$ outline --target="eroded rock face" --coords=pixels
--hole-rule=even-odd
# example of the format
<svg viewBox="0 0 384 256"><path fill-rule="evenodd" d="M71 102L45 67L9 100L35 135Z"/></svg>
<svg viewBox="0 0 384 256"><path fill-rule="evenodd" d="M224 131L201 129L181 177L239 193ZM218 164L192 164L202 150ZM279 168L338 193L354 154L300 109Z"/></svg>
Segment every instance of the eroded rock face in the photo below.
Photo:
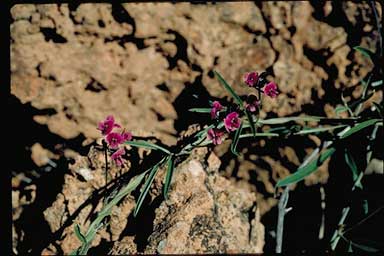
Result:
<svg viewBox="0 0 384 256"><path fill-rule="evenodd" d="M193 83L198 76L210 95L221 98L228 95L212 75L212 70L219 70L240 95L249 92L249 88L241 84L242 73L251 70L273 70L272 78L277 82L282 93L276 100L267 99L262 115L271 111L283 116L301 111L302 105L312 103L314 91L320 99L324 93L324 81L335 79L333 84L336 88L355 85L367 74L372 65L369 61L353 51L347 41L347 32L340 26L334 27L311 16L314 9L309 2L267 2L257 5L250 2L201 5L161 3L130 3L121 5L101 4L70 4L16 5L10 10L14 21L11 25L11 90L23 103L30 102L34 108L55 110L53 115L35 115L36 122L48 125L50 131L66 138L73 138L82 133L88 138L97 138L96 122L112 112L127 128L136 132L144 127L168 144L174 143L176 138L174 124L177 114L172 104L186 85ZM369 6L365 4L345 3L346 16L352 24L357 22L357 17L351 14L357 10L363 14L363 21L367 23L364 32L372 31ZM362 36L361 45L375 48L372 38ZM332 65L338 68L336 79L328 76ZM333 5L326 4L324 13L329 15Z"/></svg>
<svg viewBox="0 0 384 256"><path fill-rule="evenodd" d="M234 183L218 174L217 168L214 164L216 156L211 152L207 168L201 159L193 159L183 162L177 169L171 187L171 192L168 200L164 201L156 211L156 217L154 221L154 230L149 239L149 244L146 250L147 253L174 254L214 253L262 253L264 243L264 228L260 221L260 214L255 204L257 196L246 188L238 186ZM256 211L254 220L250 216L252 211Z"/></svg>
<svg viewBox="0 0 384 256"><path fill-rule="evenodd" d="M264 227L260 222L260 212L256 203L256 194L249 189L219 175L220 160L212 153L208 153L206 147L195 151L175 168L174 175L169 193L169 199L162 202L156 211L153 223L154 228L148 240L148 244L145 253L234 253L246 252L251 253L262 252L264 243ZM48 246L43 252L45 254L70 253L79 246L80 242L74 233L74 223L78 223L84 233L90 225L90 217L102 208L102 198L97 196L104 183L104 151L93 147L87 157L78 156L75 163L70 166L71 173L65 175L63 188L53 205L44 211L45 219L49 225L52 232L58 234L58 240ZM133 223L127 223L135 204L133 196L126 196L112 211L108 229L101 229L91 245L96 248L102 240L112 242L111 254L125 254L137 253L137 246L134 235L124 235L123 231ZM161 169L152 187L150 195L154 198L162 195L162 183L166 169ZM112 179L130 172L130 162L121 170L111 163L109 172ZM141 211L147 210L144 204Z"/></svg>

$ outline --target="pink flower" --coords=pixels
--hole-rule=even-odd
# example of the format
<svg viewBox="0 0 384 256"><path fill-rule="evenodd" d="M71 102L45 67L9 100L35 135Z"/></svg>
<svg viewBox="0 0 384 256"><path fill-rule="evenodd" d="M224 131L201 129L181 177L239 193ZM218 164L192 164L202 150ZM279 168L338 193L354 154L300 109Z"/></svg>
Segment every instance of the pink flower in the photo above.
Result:
<svg viewBox="0 0 384 256"><path fill-rule="evenodd" d="M214 119L217 117L219 111L223 109L223 106L219 103L221 102L215 101L214 101L212 105L212 108L210 114L211 112L211 118Z"/></svg>
<svg viewBox="0 0 384 256"><path fill-rule="evenodd" d="M270 82L265 86L264 91L264 93L268 96L272 98L275 98L278 94L277 90L277 86L274 82Z"/></svg>
<svg viewBox="0 0 384 256"><path fill-rule="evenodd" d="M112 132L106 136L106 140L110 147L110 148L114 149L118 148L118 147L121 143L125 141L123 135L118 133Z"/></svg>
<svg viewBox="0 0 384 256"><path fill-rule="evenodd" d="M222 138L224 134L224 132L217 129L212 129L212 128L208 130L207 134L207 138L212 141L212 142L214 145L218 145L222 143Z"/></svg>
<svg viewBox="0 0 384 256"><path fill-rule="evenodd" d="M239 128L241 123L241 119L239 118L239 114L236 112L231 112L225 117L224 121L225 129L229 132L234 131Z"/></svg>
<svg viewBox="0 0 384 256"><path fill-rule="evenodd" d="M103 135L107 135L112 131L114 127L121 127L120 125L116 124L115 123L114 117L112 115L108 115L105 120L98 123L98 127L97 129L101 131Z"/></svg>
<svg viewBox="0 0 384 256"><path fill-rule="evenodd" d="M123 142L132 140L132 133L128 132L124 132L121 134L123 138Z"/></svg>
<svg viewBox="0 0 384 256"><path fill-rule="evenodd" d="M121 148L119 149L111 155L111 159L119 166L121 166L123 163L122 155L126 154L125 153L125 149L123 148Z"/></svg>
<svg viewBox="0 0 384 256"><path fill-rule="evenodd" d="M259 79L259 77L258 73L253 71L254 72L245 73L244 78L244 82L250 87L252 87L256 85Z"/></svg>

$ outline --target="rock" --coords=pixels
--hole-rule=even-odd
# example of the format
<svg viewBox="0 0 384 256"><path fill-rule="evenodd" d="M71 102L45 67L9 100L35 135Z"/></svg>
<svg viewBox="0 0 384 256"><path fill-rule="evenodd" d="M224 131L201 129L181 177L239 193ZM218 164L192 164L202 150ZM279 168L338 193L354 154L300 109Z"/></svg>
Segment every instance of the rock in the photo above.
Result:
<svg viewBox="0 0 384 256"><path fill-rule="evenodd" d="M52 163L51 159L58 159L58 156L48 150L43 148L40 143L35 143L31 148L31 157L35 164L40 167L45 165L49 163Z"/></svg>
<svg viewBox="0 0 384 256"><path fill-rule="evenodd" d="M260 211L256 203L256 194L247 187L221 176L218 171L220 160L212 153L208 153L206 148L195 149L189 157L176 166L169 193L169 200L163 201L155 212L155 217L153 221L153 231L149 238L146 253L261 253L264 245L264 227L260 222ZM60 232L59 240L55 242L55 248L49 245L43 252L52 255L58 247L66 254L77 248L81 244L73 232L75 223L79 224L82 232L86 232L91 220L88 216L92 216L102 208L102 198L97 196L96 191L103 186L104 172L103 151L93 147L87 157L78 156L74 163L70 167L71 172L65 175L65 181L62 192L58 195L53 205L44 211L45 218L53 232ZM133 235L122 235L127 225L132 224L127 222L135 205L133 196L127 196L117 205L112 208L108 229L100 229L91 245L96 248L102 239L111 242L111 253L116 254L138 253ZM153 197L162 196L162 183L165 172L164 166L156 177L151 193ZM81 177L80 168L87 170L93 178L88 180ZM120 171L112 164L110 170L111 177L117 178ZM89 199L91 195L96 196L93 208ZM129 162L121 173L128 172ZM145 211L145 205L143 205L141 211Z"/></svg>
<svg viewBox="0 0 384 256"><path fill-rule="evenodd" d="M169 196L169 200L163 201L157 210L154 222L154 230L149 239L149 243L145 253L176 254L215 253L262 253L264 243L264 228L260 221L259 210L256 210L256 219L250 219L250 214L256 201L255 194L248 190L238 186L229 180L220 176L212 164L209 173L205 167L205 163L193 158L182 163L176 169ZM212 152L208 159L216 158ZM248 238L251 233L251 239Z"/></svg>

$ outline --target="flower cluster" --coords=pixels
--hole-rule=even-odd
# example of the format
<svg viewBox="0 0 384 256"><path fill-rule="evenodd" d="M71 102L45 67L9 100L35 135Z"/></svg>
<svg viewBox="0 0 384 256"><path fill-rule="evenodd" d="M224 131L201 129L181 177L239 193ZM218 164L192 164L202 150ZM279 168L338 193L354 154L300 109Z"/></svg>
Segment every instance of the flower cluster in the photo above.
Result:
<svg viewBox="0 0 384 256"><path fill-rule="evenodd" d="M272 98L274 98L278 96L277 86L273 81L269 82L265 79L265 77L267 73L265 72L259 75L257 72L253 71L253 72L246 73L244 76L244 83L245 83L250 87L252 87L258 90L268 96Z"/></svg>
<svg viewBox="0 0 384 256"><path fill-rule="evenodd" d="M216 121L220 119L224 122L225 131L221 130L217 127L209 129L207 133L207 138L215 145L221 144L226 131L228 133L235 131L240 127L242 120L240 116L239 111L240 106L233 108L227 108L221 105L219 101L213 101L210 113L212 119ZM267 96L272 98L276 98L278 94L277 85L272 81L268 81L265 77L267 73L265 71L259 75L256 71L245 73L243 82L249 86L249 87L254 88L258 91L259 98L253 94L248 95L246 100L244 103L244 109L251 113L256 113L259 109L260 105L260 100L261 94L265 94ZM225 116L222 120L221 118L223 113Z"/></svg>
<svg viewBox="0 0 384 256"><path fill-rule="evenodd" d="M107 118L103 121L99 122L97 129L101 131L102 135L106 136L105 137L105 140L109 149L113 150L112 152L111 159L119 166L121 166L123 162L122 156L126 153L123 147L121 147L121 144L127 141L133 140L132 139L132 134L129 132L125 132L125 130L123 130L119 132L114 132L113 129L116 128L121 128L120 124L115 123L114 117L111 115L106 117Z"/></svg>

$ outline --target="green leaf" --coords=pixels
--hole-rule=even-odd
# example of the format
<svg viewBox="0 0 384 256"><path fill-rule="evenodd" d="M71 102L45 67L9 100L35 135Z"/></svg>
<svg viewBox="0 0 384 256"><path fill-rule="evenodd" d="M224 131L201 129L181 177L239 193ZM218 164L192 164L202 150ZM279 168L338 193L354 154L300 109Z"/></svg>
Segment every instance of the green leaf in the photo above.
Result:
<svg viewBox="0 0 384 256"><path fill-rule="evenodd" d="M380 121L380 119L371 119L360 123L353 127L341 136L341 140L342 139L346 138L355 133L359 131L376 123Z"/></svg>
<svg viewBox="0 0 384 256"><path fill-rule="evenodd" d="M342 105L338 106L335 108L335 112L337 116L338 115L343 112L348 111L348 108L345 106L340 106Z"/></svg>
<svg viewBox="0 0 384 256"><path fill-rule="evenodd" d="M368 246L360 244L353 242L352 241L353 246L354 246L364 251L369 252L378 252L379 250L375 248Z"/></svg>
<svg viewBox="0 0 384 256"><path fill-rule="evenodd" d="M314 128L301 130L301 131L294 133L296 135L308 134L313 133L317 133L321 132L328 131L344 127L346 127L346 125L337 125L339 126L326 127Z"/></svg>
<svg viewBox="0 0 384 256"><path fill-rule="evenodd" d="M149 149L160 150L168 154L170 154L170 151L162 147L152 143L145 141L141 140L138 140L134 141L128 141L124 143L127 144L131 146L145 148Z"/></svg>
<svg viewBox="0 0 384 256"><path fill-rule="evenodd" d="M354 49L362 54L368 58L372 60L376 59L375 58L375 53L370 50L360 46L356 46L352 48Z"/></svg>
<svg viewBox="0 0 384 256"><path fill-rule="evenodd" d="M277 182L276 186L279 187L288 185L294 183L296 183L302 180L309 175L315 171L334 153L336 149L333 147L328 149L322 153L315 159L310 162L306 165L298 168L298 170L294 173L283 179Z"/></svg>
<svg viewBox="0 0 384 256"><path fill-rule="evenodd" d="M349 113L351 117L352 115L353 117L353 113L350 105L348 105L348 103L343 94L343 91L341 94L342 103L343 101L344 106Z"/></svg>
<svg viewBox="0 0 384 256"><path fill-rule="evenodd" d="M363 200L363 206L364 214L367 215L369 211L369 207L368 202L365 198L365 200Z"/></svg>
<svg viewBox="0 0 384 256"><path fill-rule="evenodd" d="M382 106L379 104L375 102L372 103L375 105L376 109L378 112L381 118L383 118L384 116L384 111L383 106Z"/></svg>
<svg viewBox="0 0 384 256"><path fill-rule="evenodd" d="M142 192L140 194L135 207L134 213L134 217L136 217L146 196L155 177L159 168L159 167L165 158L163 158L163 159L151 168L150 173L146 181L145 182Z"/></svg>
<svg viewBox="0 0 384 256"><path fill-rule="evenodd" d="M241 134L240 137L241 138L256 137L254 136L259 137L277 137L280 135L276 133L263 132L265 133L256 133L256 135L250 134Z"/></svg>
<svg viewBox="0 0 384 256"><path fill-rule="evenodd" d="M128 184L120 190L116 196L106 205L102 209L97 216L95 220L91 223L85 236L87 242L81 245L77 250L73 251L77 255L86 255L90 245L94 238L98 230L102 225L102 221L106 216L110 215L112 207L116 205L120 200L135 189L141 182L148 170L141 174L132 178Z"/></svg>
<svg viewBox="0 0 384 256"><path fill-rule="evenodd" d="M293 121L319 121L327 118L322 117L312 116L296 116L292 117L288 117L274 118L263 120L259 120L260 123L263 124L267 125L282 124Z"/></svg>
<svg viewBox="0 0 384 256"><path fill-rule="evenodd" d="M140 184L145 175L149 170L147 170L141 174L132 178L128 184L118 192L118 194L106 205L105 205L99 213L97 217L91 224L86 234L87 241L91 241L93 240L88 238L88 235L94 233L94 232L100 224L104 218L110 214L112 207L116 205L119 201L131 192Z"/></svg>
<svg viewBox="0 0 384 256"><path fill-rule="evenodd" d="M255 122L254 122L252 114L248 111L244 109L244 113L245 113L249 122L251 130L253 135L256 135L256 131Z"/></svg>
<svg viewBox="0 0 384 256"><path fill-rule="evenodd" d="M238 155L237 150L236 148L242 131L243 123L241 123L239 128L236 131L233 139L231 145L231 151L234 155L238 156L239 154Z"/></svg>
<svg viewBox="0 0 384 256"><path fill-rule="evenodd" d="M167 164L167 166L168 164L167 171L164 184L163 191L165 199L168 200L168 193L171 181L173 175L174 167L174 160L173 156L169 156Z"/></svg>
<svg viewBox="0 0 384 256"><path fill-rule="evenodd" d="M348 252L353 252L352 243L350 240L349 242L348 245L349 243L348 248Z"/></svg>
<svg viewBox="0 0 384 256"><path fill-rule="evenodd" d="M80 226L76 223L74 227L74 230L77 237L81 242L83 244L87 243L85 236L81 233Z"/></svg>
<svg viewBox="0 0 384 256"><path fill-rule="evenodd" d="M204 113L209 113L211 112L211 108L192 108L188 110L189 112Z"/></svg>
<svg viewBox="0 0 384 256"><path fill-rule="evenodd" d="M217 71L213 71L216 76L218 79L218 80L223 86L237 102L241 109L243 109L243 102L239 96L236 93L233 89L224 79Z"/></svg>
<svg viewBox="0 0 384 256"><path fill-rule="evenodd" d="M346 162L350 168L352 172L353 177L353 181L356 182L359 176L357 167L353 157L349 151L347 150L349 149L345 149L344 157ZM363 189L363 187L360 181L359 182L355 184L355 186L361 189Z"/></svg>
<svg viewBox="0 0 384 256"><path fill-rule="evenodd" d="M383 85L383 80L377 80L379 81L375 81L371 83L371 85L373 88Z"/></svg>

